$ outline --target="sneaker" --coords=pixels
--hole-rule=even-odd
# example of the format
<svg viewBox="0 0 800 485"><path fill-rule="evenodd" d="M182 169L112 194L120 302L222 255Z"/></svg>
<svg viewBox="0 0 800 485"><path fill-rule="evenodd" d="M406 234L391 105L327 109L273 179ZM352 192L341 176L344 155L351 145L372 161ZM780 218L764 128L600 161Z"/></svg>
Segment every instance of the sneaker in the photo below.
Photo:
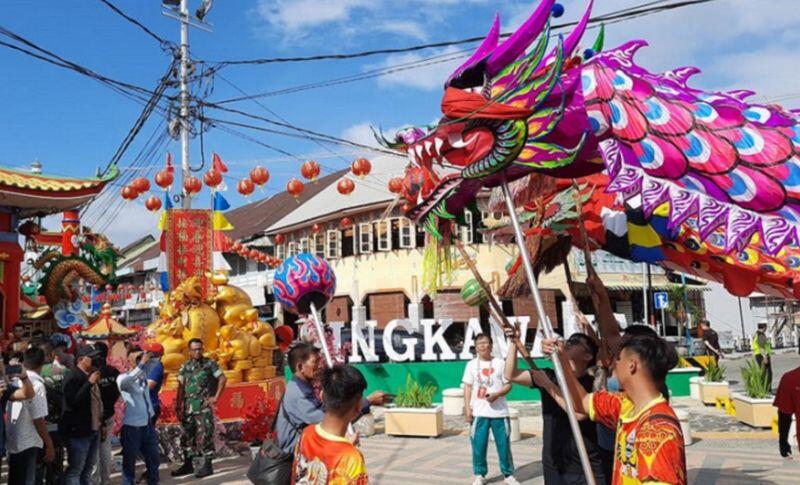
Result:
<svg viewBox="0 0 800 485"><path fill-rule="evenodd" d="M485 478L482 476L475 476L473 481L472 484L473 485L485 485Z"/></svg>
<svg viewBox="0 0 800 485"><path fill-rule="evenodd" d="M504 482L505 484L510 485L520 485L513 475L505 477Z"/></svg>

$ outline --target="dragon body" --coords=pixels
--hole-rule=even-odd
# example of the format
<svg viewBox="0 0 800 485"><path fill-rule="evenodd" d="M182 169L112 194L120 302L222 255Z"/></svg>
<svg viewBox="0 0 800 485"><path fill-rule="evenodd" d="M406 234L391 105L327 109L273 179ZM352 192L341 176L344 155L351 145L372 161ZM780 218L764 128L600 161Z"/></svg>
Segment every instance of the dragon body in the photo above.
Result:
<svg viewBox="0 0 800 485"><path fill-rule="evenodd" d="M555 0L543 0L528 20L510 38L499 44L499 21L496 17L488 35L472 56L447 79L442 104L443 117L434 127L401 129L392 140L377 136L385 146L406 153L413 165L407 169L404 196L414 205L406 214L438 240L446 239L452 221L459 221L483 188L492 188L536 172L560 178L575 178L605 171L609 176L608 191L621 194L624 200L641 195L642 210L648 218L656 208L668 202L667 225L673 230L691 218L701 242L716 234L724 237L723 252L743 251L758 234L759 247L769 255L777 255L785 245L797 240L800 217L800 128L797 113L774 106L747 102L750 91L708 92L690 88L686 81L700 70L685 67L656 75L635 64L634 54L647 43L636 40L604 52L602 30L592 48L576 53L588 24L593 1L572 32L548 51L550 17Z"/></svg>

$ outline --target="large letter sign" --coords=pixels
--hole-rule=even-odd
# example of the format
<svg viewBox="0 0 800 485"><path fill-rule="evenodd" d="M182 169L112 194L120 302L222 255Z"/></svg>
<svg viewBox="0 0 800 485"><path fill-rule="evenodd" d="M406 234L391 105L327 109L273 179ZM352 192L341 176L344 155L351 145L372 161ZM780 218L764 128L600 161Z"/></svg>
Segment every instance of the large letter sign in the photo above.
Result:
<svg viewBox="0 0 800 485"><path fill-rule="evenodd" d="M367 362L376 362L379 360L375 350L375 330L377 326L377 321L370 320L364 323L368 329L368 339L365 339L362 330L362 325L355 323L351 324L352 338L352 349L350 362L362 362L360 349L362 351Z"/></svg>
<svg viewBox="0 0 800 485"><path fill-rule="evenodd" d="M466 360L472 359L473 355L471 350L474 346L474 336L483 332L482 331L478 318L470 318L466 328L462 352L459 355L459 359Z"/></svg>
<svg viewBox="0 0 800 485"><path fill-rule="evenodd" d="M398 326L403 328L411 334L413 326L409 320L400 319L398 320L391 320L384 329L383 338L383 347L386 354L390 361L397 362L413 361L415 356L414 352L418 339L414 337L405 337L401 339L405 349L402 354L398 353L394 347L393 340L394 331Z"/></svg>
<svg viewBox="0 0 800 485"><path fill-rule="evenodd" d="M441 350L441 360L456 360L456 355L452 351L444 338L444 333L452 323L452 319L439 319L440 325L438 329L434 334L433 327L436 323L436 319L423 319L421 322L424 332L425 351L422 356L423 361L433 361L437 360L437 355L434 351L434 347L438 345Z"/></svg>

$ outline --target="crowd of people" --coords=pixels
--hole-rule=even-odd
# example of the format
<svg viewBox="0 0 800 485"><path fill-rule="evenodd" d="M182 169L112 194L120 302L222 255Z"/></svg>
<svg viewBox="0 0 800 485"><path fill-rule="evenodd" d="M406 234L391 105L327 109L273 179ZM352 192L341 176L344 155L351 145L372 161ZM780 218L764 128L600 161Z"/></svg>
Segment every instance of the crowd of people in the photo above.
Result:
<svg viewBox="0 0 800 485"><path fill-rule="evenodd" d="M159 393L165 378L162 362L163 347L154 341L138 346L125 342L124 359L111 365L108 346L103 342L83 342L75 346L66 335L58 333L48 336L39 330L27 336L23 325L17 325L9 338L2 342L3 364L0 368L0 408L4 414L0 422L0 456L8 459L8 484L13 485L93 485L110 483L113 459L114 430L118 430L123 484L128 485L138 483L159 484L160 451L155 425L162 411ZM189 342L190 358L179 372L177 397L175 408L182 427L181 443L184 456L184 464L170 473L173 477L195 474L199 478L213 474L212 461L214 457L214 405L225 386L225 377L215 362L205 357L202 341L195 339ZM136 477L136 460L144 460L146 472ZM195 458L201 459L201 465L195 470Z"/></svg>

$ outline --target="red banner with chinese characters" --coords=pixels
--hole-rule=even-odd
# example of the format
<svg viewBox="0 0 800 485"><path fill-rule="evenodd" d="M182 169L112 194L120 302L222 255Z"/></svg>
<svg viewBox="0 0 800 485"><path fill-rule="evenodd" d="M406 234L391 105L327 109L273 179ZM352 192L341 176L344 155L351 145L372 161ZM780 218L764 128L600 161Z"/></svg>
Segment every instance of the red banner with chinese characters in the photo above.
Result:
<svg viewBox="0 0 800 485"><path fill-rule="evenodd" d="M202 284L204 299L208 294L210 287L210 282L206 274L212 270L213 232L212 214L211 210L193 209L172 209L167 211L166 234L166 242L167 264L170 288L175 288L186 279L193 276L198 276Z"/></svg>
<svg viewBox="0 0 800 485"><path fill-rule="evenodd" d="M243 420L248 407L265 399L280 400L285 390L284 376L277 376L261 382L232 384L227 385L216 405L215 415L222 421L236 421ZM166 424L177 422L174 411L177 394L177 389L164 389L159 394L162 412L159 423Z"/></svg>

